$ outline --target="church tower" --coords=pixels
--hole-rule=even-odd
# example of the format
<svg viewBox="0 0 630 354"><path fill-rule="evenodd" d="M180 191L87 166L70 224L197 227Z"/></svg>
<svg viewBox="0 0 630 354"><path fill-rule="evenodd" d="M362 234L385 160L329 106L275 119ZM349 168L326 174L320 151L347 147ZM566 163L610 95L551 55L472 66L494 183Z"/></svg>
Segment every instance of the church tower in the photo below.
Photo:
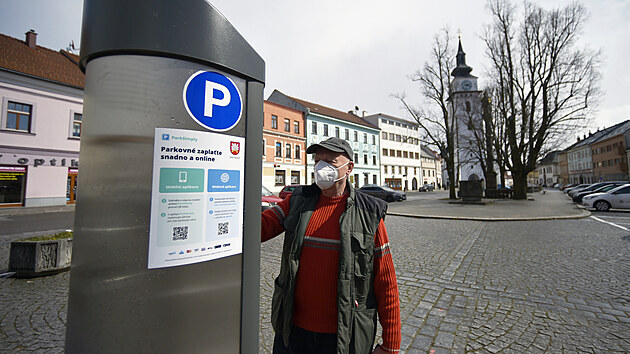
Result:
<svg viewBox="0 0 630 354"><path fill-rule="evenodd" d="M451 75L453 78L451 82L451 95L450 99L452 100L451 115L454 119L455 139L455 149L456 159L455 164L457 180L476 180L483 179L484 175L479 160L475 151L479 151L481 142L474 135L483 136L483 126L481 112L481 93L478 89L477 77L471 75L473 68L467 65L460 37L456 61L456 67L452 70Z"/></svg>

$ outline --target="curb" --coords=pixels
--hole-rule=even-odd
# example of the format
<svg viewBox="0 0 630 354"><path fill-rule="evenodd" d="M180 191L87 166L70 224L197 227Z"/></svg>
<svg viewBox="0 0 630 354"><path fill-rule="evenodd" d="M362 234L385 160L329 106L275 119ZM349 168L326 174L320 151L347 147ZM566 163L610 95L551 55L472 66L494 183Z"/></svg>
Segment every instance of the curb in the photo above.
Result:
<svg viewBox="0 0 630 354"><path fill-rule="evenodd" d="M557 220L578 219L587 217L591 215L591 212L587 210L583 210L580 214L574 215L554 216L534 217L512 218L493 218L483 217L461 216L452 216L430 215L422 215L402 213L392 212L387 212L387 215L404 217L428 219L457 220L482 221L490 222L507 221L532 221L553 220Z"/></svg>

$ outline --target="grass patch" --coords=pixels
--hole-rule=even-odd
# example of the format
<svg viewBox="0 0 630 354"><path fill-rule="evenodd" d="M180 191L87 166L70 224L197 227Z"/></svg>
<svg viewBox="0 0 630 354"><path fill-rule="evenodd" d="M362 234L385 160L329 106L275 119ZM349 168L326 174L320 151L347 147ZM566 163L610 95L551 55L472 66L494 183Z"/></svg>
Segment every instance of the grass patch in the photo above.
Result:
<svg viewBox="0 0 630 354"><path fill-rule="evenodd" d="M52 235L48 235L38 236L28 238L19 240L20 241L49 241L62 239L69 238L73 237L73 232L71 231L63 231L65 232L60 232Z"/></svg>

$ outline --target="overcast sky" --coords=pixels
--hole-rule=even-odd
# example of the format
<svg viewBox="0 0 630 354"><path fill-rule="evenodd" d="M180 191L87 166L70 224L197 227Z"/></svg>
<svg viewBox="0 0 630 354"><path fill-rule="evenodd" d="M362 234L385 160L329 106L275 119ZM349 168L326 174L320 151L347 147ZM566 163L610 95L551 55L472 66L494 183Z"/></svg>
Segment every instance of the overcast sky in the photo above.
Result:
<svg viewBox="0 0 630 354"><path fill-rule="evenodd" d="M473 67L473 74L479 77L482 86L488 62L484 45L479 36L490 19L485 0L422 1L414 0L394 0L385 2L380 0L329 0L309 1L279 0L260 1L215 0L211 2L236 28L266 62L266 78L265 99L275 89L295 97L345 111L357 106L371 114L380 112L404 118L407 114L390 94L405 93L411 102L420 104L422 100L417 87L407 77L420 68L428 58L434 35L446 26L455 35L460 32L468 65ZM630 118L630 65L630 24L630 0L582 0L590 15L578 45L603 50L604 55L602 87L605 93L590 128L606 127ZM0 0L0 32L23 40L25 32L32 28L38 33L38 44L57 50L66 48L72 40L79 47L83 0ZM551 0L535 0L547 8L566 5L569 1Z"/></svg>

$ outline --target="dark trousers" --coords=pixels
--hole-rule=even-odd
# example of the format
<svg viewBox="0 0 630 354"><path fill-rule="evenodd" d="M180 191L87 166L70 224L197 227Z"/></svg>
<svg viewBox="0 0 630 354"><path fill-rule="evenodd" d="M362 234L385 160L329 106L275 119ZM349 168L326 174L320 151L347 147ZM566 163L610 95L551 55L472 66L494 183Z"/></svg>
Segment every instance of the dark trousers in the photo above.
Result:
<svg viewBox="0 0 630 354"><path fill-rule="evenodd" d="M336 354L337 338L337 334L313 332L294 326L289 337L289 347L284 347L283 336L277 332L275 335L273 349L273 354Z"/></svg>

